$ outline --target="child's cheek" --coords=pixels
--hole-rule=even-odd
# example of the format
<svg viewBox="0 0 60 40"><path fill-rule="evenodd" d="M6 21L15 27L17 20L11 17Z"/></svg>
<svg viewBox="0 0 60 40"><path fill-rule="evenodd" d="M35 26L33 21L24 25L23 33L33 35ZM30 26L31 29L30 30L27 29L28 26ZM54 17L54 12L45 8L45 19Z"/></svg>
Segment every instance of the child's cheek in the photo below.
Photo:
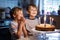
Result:
<svg viewBox="0 0 60 40"><path fill-rule="evenodd" d="M17 16L17 19L20 20L22 18L19 16Z"/></svg>

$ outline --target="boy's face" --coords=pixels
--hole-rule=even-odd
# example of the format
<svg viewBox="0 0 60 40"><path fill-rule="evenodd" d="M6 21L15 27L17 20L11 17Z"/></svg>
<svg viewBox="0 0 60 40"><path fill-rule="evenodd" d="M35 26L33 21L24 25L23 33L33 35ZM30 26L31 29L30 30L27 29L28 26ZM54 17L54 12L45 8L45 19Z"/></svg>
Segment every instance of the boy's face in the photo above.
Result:
<svg viewBox="0 0 60 40"><path fill-rule="evenodd" d="M19 20L23 17L23 13L22 10L20 10L16 12L15 18L18 20Z"/></svg>
<svg viewBox="0 0 60 40"><path fill-rule="evenodd" d="M29 16L31 16L35 17L37 14L37 8L32 6L30 6L29 11Z"/></svg>

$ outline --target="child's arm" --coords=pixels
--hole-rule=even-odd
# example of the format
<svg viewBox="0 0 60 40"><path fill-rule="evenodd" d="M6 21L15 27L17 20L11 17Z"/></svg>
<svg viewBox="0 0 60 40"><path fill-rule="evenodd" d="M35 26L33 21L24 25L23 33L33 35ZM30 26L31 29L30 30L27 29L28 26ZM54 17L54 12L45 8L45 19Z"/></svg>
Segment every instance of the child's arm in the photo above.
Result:
<svg viewBox="0 0 60 40"><path fill-rule="evenodd" d="M21 21L23 22L22 32L23 30L24 36L25 37L27 37L27 31L25 27L25 18L23 16Z"/></svg>
<svg viewBox="0 0 60 40"><path fill-rule="evenodd" d="M18 30L15 25L17 24L11 23L11 27L10 31L11 29L11 34L15 36L16 38L20 38L20 36L22 32L22 23L23 22L19 23L18 28Z"/></svg>
<svg viewBox="0 0 60 40"><path fill-rule="evenodd" d="M27 37L28 36L27 31L24 25L22 29L23 30L24 36L25 37Z"/></svg>
<svg viewBox="0 0 60 40"><path fill-rule="evenodd" d="M19 23L18 28L18 33L17 31L18 36L20 36L23 30L24 33L24 36L27 36L27 32L24 26L26 25L24 25L25 23L25 19L22 17L20 21L18 21L18 25Z"/></svg>

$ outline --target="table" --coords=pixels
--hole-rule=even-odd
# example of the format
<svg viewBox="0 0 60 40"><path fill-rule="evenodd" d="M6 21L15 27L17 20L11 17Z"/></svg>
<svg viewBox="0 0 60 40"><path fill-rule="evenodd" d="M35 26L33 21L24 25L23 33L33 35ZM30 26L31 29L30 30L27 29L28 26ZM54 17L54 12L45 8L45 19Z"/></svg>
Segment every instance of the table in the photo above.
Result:
<svg viewBox="0 0 60 40"><path fill-rule="evenodd" d="M56 29L54 30L56 31L38 31L34 29L32 29L33 36L34 36L36 40L60 40L60 30Z"/></svg>

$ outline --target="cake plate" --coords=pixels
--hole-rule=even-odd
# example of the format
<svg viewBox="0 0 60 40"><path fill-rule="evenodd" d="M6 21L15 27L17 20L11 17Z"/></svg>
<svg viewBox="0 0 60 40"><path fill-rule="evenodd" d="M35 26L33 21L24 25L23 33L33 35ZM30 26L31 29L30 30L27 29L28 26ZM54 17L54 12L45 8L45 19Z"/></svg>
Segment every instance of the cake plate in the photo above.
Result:
<svg viewBox="0 0 60 40"><path fill-rule="evenodd" d="M56 29L53 31L39 31L34 29L36 28L33 28L31 32L32 32L33 36L34 36L38 39L36 40L48 40L48 37L46 36L47 34L56 33L60 33L60 30Z"/></svg>

